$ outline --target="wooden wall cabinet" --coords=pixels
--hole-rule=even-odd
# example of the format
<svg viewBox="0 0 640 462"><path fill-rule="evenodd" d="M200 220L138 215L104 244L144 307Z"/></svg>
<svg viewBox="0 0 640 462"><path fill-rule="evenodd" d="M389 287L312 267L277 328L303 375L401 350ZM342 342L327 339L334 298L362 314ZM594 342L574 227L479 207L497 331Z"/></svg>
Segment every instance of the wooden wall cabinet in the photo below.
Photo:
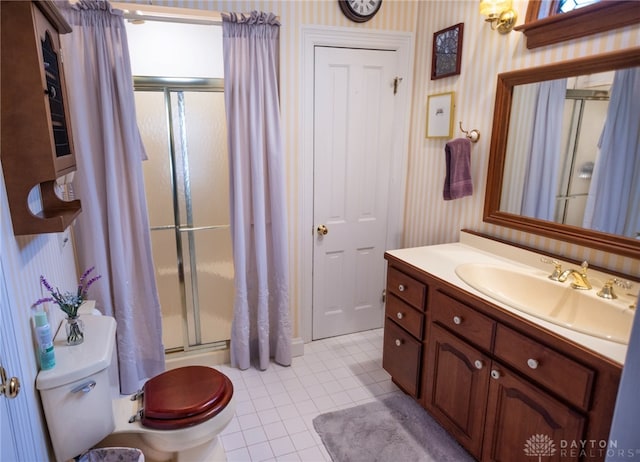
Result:
<svg viewBox="0 0 640 462"><path fill-rule="evenodd" d="M11 1L0 3L1 35L1 71L1 160L14 231L16 235L62 232L81 211L80 200L64 201L55 192L56 179L76 170L59 35L72 30L51 1L35 2ZM33 187L39 187L42 201L42 211L34 215L29 207L28 196Z"/></svg>
<svg viewBox="0 0 640 462"><path fill-rule="evenodd" d="M555 442L555 453L544 455L547 461L580 461L580 452L560 448L560 441L579 442L583 440L608 441L610 427L622 368L617 364L546 331L490 303L387 254L389 264L387 290L392 293L387 300L383 353L383 366L391 375L394 382L419 402L475 459L483 461L507 461L528 459L524 446L533 435L543 435ZM420 287L423 294L422 302L398 305L405 310L413 309L421 315L412 319L402 315L405 325L397 323L398 304L396 297L399 285L405 287L408 282L412 285L401 294ZM589 460L604 460L605 451L589 453ZM411 345L412 355L406 355L402 348L406 343Z"/></svg>

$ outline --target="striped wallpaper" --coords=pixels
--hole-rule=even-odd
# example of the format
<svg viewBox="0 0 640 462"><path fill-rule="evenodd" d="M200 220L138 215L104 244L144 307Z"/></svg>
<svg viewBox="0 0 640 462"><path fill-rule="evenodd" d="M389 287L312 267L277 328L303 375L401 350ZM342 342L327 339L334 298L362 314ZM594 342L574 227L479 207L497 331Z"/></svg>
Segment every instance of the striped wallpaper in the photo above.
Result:
<svg viewBox="0 0 640 462"><path fill-rule="evenodd" d="M417 51L415 61L414 103L411 132L404 242L405 247L456 241L458 229L469 228L554 253L577 259L586 259L593 263L640 276L640 262L583 248L512 230L483 223L482 217L495 92L496 74L503 72L640 45L640 26L627 27L610 34L601 34L527 51L524 35L515 31L505 36L492 31L479 15L476 1L428 1L419 3L419 16L417 32ZM427 94L456 91L455 122L462 121L465 129L478 128L482 134L479 142L472 147L472 173L475 191L473 197L449 202L443 202L441 191L445 171L443 141L425 139L423 134L425 123L425 103ZM431 45L433 32L460 22L465 22L461 75L434 81L430 81ZM514 6L522 19L526 11L526 1L515 1Z"/></svg>

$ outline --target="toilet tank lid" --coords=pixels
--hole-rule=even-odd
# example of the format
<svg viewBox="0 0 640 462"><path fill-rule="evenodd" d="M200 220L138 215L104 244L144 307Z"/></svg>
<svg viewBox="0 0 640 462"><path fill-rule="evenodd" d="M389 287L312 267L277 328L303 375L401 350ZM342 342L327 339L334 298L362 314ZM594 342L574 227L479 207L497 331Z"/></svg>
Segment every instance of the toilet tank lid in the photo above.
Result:
<svg viewBox="0 0 640 462"><path fill-rule="evenodd" d="M72 346L66 345L66 336L64 324L66 320L61 322L54 340L54 351L56 363L53 369L40 371L36 379L36 389L44 390L68 384L81 379L86 378L108 367L112 362L115 339L116 323L114 317L102 316L81 315L85 328L84 342L79 345Z"/></svg>

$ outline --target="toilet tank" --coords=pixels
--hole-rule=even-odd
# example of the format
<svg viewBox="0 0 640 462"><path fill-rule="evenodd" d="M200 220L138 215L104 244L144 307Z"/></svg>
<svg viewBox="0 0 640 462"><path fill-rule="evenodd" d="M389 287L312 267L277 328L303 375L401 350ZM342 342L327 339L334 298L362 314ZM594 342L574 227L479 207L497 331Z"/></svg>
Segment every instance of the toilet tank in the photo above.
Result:
<svg viewBox="0 0 640 462"><path fill-rule="evenodd" d="M56 365L53 369L39 372L35 387L39 390L51 440L57 461L66 461L89 449L115 430L115 424L112 409L112 396L109 377L109 367L112 361L115 344L116 321L110 316L81 316L85 326L84 342L80 345L70 346L66 345L66 335L63 321L54 340L54 346Z"/></svg>

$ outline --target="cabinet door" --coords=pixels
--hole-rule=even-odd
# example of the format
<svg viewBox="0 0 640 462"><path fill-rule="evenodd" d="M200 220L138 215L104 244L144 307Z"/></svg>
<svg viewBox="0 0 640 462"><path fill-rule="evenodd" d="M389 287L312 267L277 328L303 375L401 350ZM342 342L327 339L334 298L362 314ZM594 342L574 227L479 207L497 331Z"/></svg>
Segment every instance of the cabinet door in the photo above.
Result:
<svg viewBox="0 0 640 462"><path fill-rule="evenodd" d="M532 457L543 458L545 462L563 462L576 461L580 458L578 452L567 449L571 443L580 441L583 437L583 430L585 426L585 417L518 377L494 361L492 366L487 409L486 431L482 461L492 461L509 462L528 459Z"/></svg>
<svg viewBox="0 0 640 462"><path fill-rule="evenodd" d="M34 3L33 9L34 25L42 77L42 85L45 89L43 93L40 87L36 93L47 102L43 104L49 124L47 132L50 139L48 148L53 164L56 178L75 170L76 166L71 129L70 117L66 107L68 102L59 35L56 28ZM49 168L49 162L45 163Z"/></svg>
<svg viewBox="0 0 640 462"><path fill-rule="evenodd" d="M422 348L421 343L414 339L411 335L388 318L385 320L383 350L383 359L382 364L384 369L391 375L394 382L408 394L415 398L419 398L419 366L421 362Z"/></svg>
<svg viewBox="0 0 640 462"><path fill-rule="evenodd" d="M434 324L430 333L429 353L425 365L427 369L424 403L429 412L476 458L480 458L484 428L484 420L489 381L490 360L473 347Z"/></svg>

